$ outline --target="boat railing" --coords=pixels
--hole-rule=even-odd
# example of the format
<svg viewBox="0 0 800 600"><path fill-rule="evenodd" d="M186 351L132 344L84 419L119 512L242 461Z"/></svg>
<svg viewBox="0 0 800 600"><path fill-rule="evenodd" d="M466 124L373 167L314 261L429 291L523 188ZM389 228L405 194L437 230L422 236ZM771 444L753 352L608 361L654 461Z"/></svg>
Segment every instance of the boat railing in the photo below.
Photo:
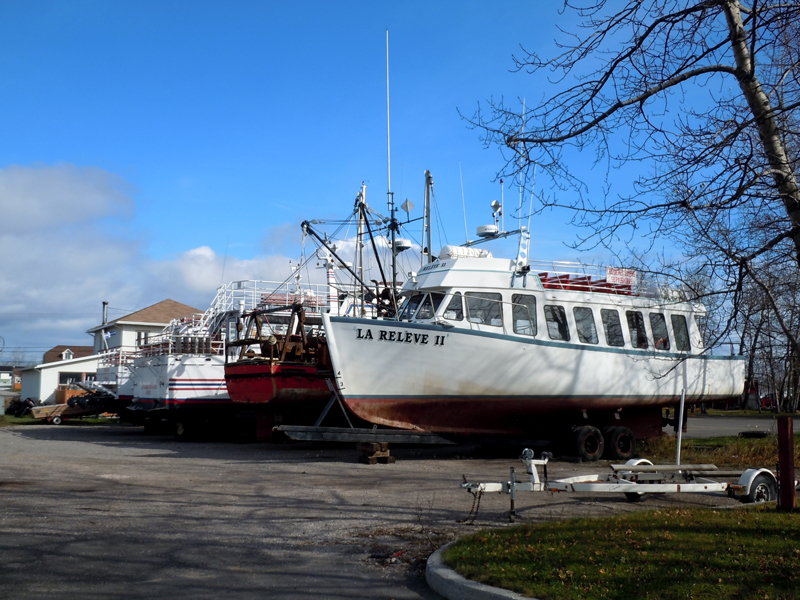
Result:
<svg viewBox="0 0 800 600"><path fill-rule="evenodd" d="M221 333L214 336L206 334L161 334L150 339L147 344L142 344L139 348L139 355L145 357L151 357L173 355L224 355L225 342Z"/></svg>
<svg viewBox="0 0 800 600"><path fill-rule="evenodd" d="M654 273L643 273L631 268L599 266L563 261L530 261L531 270L537 274L544 289L553 289L590 292L656 298L667 301L687 301L690 296L685 289L673 287L664 277Z"/></svg>
<svg viewBox="0 0 800 600"><path fill-rule="evenodd" d="M106 368L104 369L130 366L138 355L138 351L137 347L121 346L99 352L100 357L98 361L98 368Z"/></svg>

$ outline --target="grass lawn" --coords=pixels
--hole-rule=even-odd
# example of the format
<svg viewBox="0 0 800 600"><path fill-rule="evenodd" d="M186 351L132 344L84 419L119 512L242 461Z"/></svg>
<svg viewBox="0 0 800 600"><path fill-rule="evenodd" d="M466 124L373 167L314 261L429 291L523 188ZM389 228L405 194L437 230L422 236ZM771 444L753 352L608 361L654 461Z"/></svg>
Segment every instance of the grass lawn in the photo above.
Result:
<svg viewBox="0 0 800 600"><path fill-rule="evenodd" d="M683 440L680 459L682 464L710 463L727 467L766 467L774 470L778 460L777 436L772 435L764 438L747 438L729 437ZM663 436L637 444L637 454L648 459L657 464L675 464L677 445L677 436ZM800 468L800 432L794 435L795 463Z"/></svg>
<svg viewBox="0 0 800 600"><path fill-rule="evenodd" d="M445 562L467 578L545 600L568 599L724 599L800 599L800 512L777 512L774 507L724 509L677 509L644 511L611 518L582 519L481 531L456 541L444 555Z"/></svg>

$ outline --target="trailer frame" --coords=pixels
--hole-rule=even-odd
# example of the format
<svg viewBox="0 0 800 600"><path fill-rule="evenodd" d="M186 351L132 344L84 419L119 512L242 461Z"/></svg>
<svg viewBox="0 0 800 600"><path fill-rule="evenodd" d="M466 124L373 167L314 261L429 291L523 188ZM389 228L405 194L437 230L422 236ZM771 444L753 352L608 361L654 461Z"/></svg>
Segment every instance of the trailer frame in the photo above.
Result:
<svg viewBox="0 0 800 600"><path fill-rule="evenodd" d="M722 471L714 464L654 465L647 459L632 459L623 464L610 464L611 473L601 474L592 474L549 480L547 474L547 465L552 454L544 451L539 459L535 459L533 450L526 447L519 459L526 465L527 481L517 481L516 468L510 467L510 480L498 482L463 482L460 487L477 496L483 493L500 493L509 495L511 500L510 520L514 521L516 492L567 492L624 493L628 500L634 502L643 500L651 494L698 493L723 493L744 503L761 503L777 499L778 478L767 468L749 468L742 471ZM538 467L542 467L544 477L540 479ZM714 478L728 478L728 481L718 481ZM738 477L735 482L729 480Z"/></svg>

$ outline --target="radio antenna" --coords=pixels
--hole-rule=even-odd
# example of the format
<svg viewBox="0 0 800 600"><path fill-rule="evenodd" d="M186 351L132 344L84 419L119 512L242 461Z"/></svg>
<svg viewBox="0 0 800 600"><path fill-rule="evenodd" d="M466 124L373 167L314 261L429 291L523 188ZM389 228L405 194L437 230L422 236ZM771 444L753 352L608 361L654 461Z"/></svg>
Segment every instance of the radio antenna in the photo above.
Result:
<svg viewBox="0 0 800 600"><path fill-rule="evenodd" d="M392 277L391 286L393 307L397 315L397 304L395 290L397 278L396 249L395 245L396 239L396 232L398 228L396 217L396 211L393 200L393 194L391 190L391 165L390 142L390 116L389 71L389 32L387 28L386 33L386 88L387 110L387 168L388 174L387 179L388 183L387 194L387 198L390 215L391 246L392 266Z"/></svg>

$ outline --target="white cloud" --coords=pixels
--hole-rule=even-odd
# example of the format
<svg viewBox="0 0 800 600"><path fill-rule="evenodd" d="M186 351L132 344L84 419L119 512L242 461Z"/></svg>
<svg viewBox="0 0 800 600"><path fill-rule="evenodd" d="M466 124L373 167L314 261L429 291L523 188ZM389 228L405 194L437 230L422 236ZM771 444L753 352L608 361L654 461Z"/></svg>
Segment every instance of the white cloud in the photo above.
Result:
<svg viewBox="0 0 800 600"><path fill-rule="evenodd" d="M51 166L30 167L13 165L0 170L0 211L5 229L20 232L35 231L45 227L83 221L110 216L127 216L131 214L134 205L130 196L134 187L118 176L96 167L81 167L64 163Z"/></svg>
<svg viewBox="0 0 800 600"><path fill-rule="evenodd" d="M283 280L290 274L289 258L280 256L258 257L246 260L219 256L208 246L191 249L169 259L154 261L145 255L142 243L135 237L120 237L115 233L122 228L110 227L104 219L115 217L120 222L132 216L135 205L130 195L135 188L118 176L98 168L62 164L54 166L26 167L13 166L0 170L0 205L4 230L0 238L0 254L6 258L0 273L0 334L7 342L0 363L27 350L29 359L40 360L44 349L60 344L89 345L93 342L85 331L101 322L102 301L108 301L112 310L112 319L168 298L206 310L222 282L246 279Z"/></svg>

